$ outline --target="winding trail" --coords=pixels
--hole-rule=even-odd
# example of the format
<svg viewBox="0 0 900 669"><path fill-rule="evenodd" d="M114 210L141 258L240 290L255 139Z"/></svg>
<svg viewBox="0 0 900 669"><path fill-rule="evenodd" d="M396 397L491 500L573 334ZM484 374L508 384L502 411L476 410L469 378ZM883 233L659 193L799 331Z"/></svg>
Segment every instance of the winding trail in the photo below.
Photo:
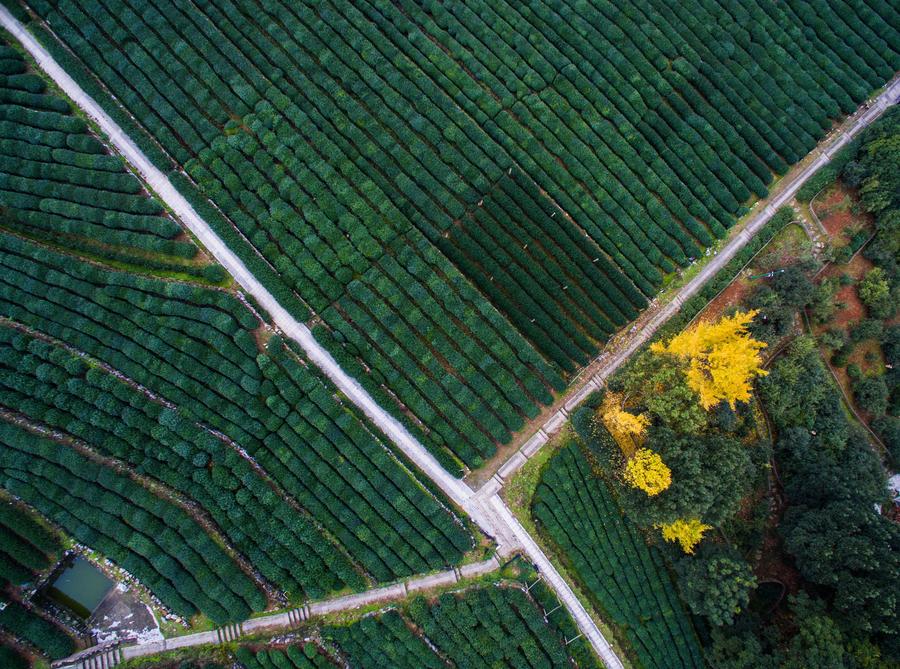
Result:
<svg viewBox="0 0 900 669"><path fill-rule="evenodd" d="M384 410L357 381L344 372L326 349L316 341L310 329L292 317L202 219L165 176L89 95L84 91L6 8L0 5L0 22L24 47L49 77L101 128L121 155L137 170L156 195L169 206L215 258L271 316L276 326L300 345L309 359L426 475L486 533L496 540L500 556L520 548L527 554L570 613L582 633L610 669L621 669L623 665L589 614L540 547L516 519L499 495L504 480L514 473L548 438L548 430L559 429L570 411L644 343L680 306L729 261L818 168L827 162L832 153L873 120L900 94L900 81L895 81L866 112L849 120L850 125L810 164L781 184L782 189L720 252L638 331L633 334L597 374L583 381L582 385L559 412L501 468L500 472L476 493L466 483L450 474L396 419ZM163 648L170 649L186 645L230 641L252 626L262 626L258 617L239 625L197 635L169 640ZM370 597L399 595L408 591L406 583L368 591ZM367 592L346 597L335 610L363 605ZM287 624L300 624L299 613L276 614L287 617ZM143 654L137 645L121 649L121 654ZM100 657L101 666L109 666L116 653Z"/></svg>

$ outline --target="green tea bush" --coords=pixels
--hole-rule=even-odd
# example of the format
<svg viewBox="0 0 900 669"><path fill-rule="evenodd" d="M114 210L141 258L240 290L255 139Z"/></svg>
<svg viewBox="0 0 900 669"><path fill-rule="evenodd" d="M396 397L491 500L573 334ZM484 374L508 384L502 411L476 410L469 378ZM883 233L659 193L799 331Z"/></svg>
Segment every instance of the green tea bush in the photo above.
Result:
<svg viewBox="0 0 900 669"><path fill-rule="evenodd" d="M5 601L6 606L0 613L0 629L24 640L52 659L57 659L67 656L75 651L75 642L64 630L35 612L15 601ZM6 648L0 648L0 661L4 654L12 654ZM13 659L13 664L16 660L17 654ZM2 664L4 667L13 665Z"/></svg>
<svg viewBox="0 0 900 669"><path fill-rule="evenodd" d="M658 551L647 546L637 527L624 516L606 483L592 472L590 462L577 442L571 442L554 455L543 474L533 501L532 512L541 530L560 551L578 582L618 631L643 667L704 667L698 640Z"/></svg>
<svg viewBox="0 0 900 669"><path fill-rule="evenodd" d="M223 529L272 582L294 594L319 597L345 586L364 587L367 576L380 581L450 566L472 545L471 536L449 511L442 497L425 490L370 429L336 400L333 387L274 337L261 349L253 335L261 325L254 314L226 292L114 272L61 255L12 236L0 235L0 263L5 269L0 285L0 313L93 357L177 407L168 408L100 370L91 368L52 346L7 335L6 405L27 407L37 420L57 425L112 456L123 459L194 498L220 521ZM218 431L236 446L224 445L212 430ZM202 453L210 459L199 467L193 460ZM291 498L304 510L292 509Z"/></svg>
<svg viewBox="0 0 900 669"><path fill-rule="evenodd" d="M849 10L843 2L798 6L768 3L536 3L432 3L333 0L323 5L238 0L190 5L174 0L138 11L130 2L34 0L29 6L54 29L42 35L70 70L167 172L186 171L178 186L191 202L208 210L218 233L293 312L319 315L317 335L335 354L365 371L362 381L448 465L476 467L540 408L559 377L586 361L608 334L657 291L665 273L685 264L725 231L772 179L811 150L831 125L900 67L900 40L887 3L869 0ZM509 194L506 183L522 178L559 214ZM429 279L412 283L404 272L410 256L424 258Z"/></svg>

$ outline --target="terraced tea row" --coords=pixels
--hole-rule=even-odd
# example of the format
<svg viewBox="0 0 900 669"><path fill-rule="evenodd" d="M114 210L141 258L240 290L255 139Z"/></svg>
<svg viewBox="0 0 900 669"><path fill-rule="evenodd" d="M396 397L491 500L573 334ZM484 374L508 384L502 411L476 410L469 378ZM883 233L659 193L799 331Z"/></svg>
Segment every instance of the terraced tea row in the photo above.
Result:
<svg viewBox="0 0 900 669"><path fill-rule="evenodd" d="M225 279L221 268L195 259L199 250L184 234L180 226L167 216L158 202L147 197L139 181L127 171L121 158L108 154L104 145L91 133L83 120L72 114L69 104L60 97L47 93L44 80L29 71L19 52L0 43L0 127L0 198L4 206L3 226L52 244L78 250L87 255L149 270L183 274L217 282Z"/></svg>
<svg viewBox="0 0 900 669"><path fill-rule="evenodd" d="M323 630L324 638L334 642L352 666L409 668L446 666L446 658L455 666L528 667L562 667L571 666L563 635L556 623L544 620L536 604L520 588L486 587L459 594L445 594L432 603L422 599L412 601L403 613L391 611L376 617L365 618L349 627L333 627ZM593 666L592 662L577 666Z"/></svg>
<svg viewBox="0 0 900 669"><path fill-rule="evenodd" d="M48 567L61 551L61 545L57 537L14 505L0 501L0 562L0 584L9 582L16 585L29 581L35 574Z"/></svg>
<svg viewBox="0 0 900 669"><path fill-rule="evenodd" d="M55 659L65 657L76 649L73 641L62 628L16 601L4 602L6 606L0 613L0 630L19 638L48 656ZM8 665L3 663L3 667L15 667L14 661L22 656L3 645L0 648L0 661L6 661L8 657L16 658ZM23 667L31 665L22 662Z"/></svg>
<svg viewBox="0 0 900 669"><path fill-rule="evenodd" d="M619 626L642 667L705 667L700 648L688 617L657 550L648 548L638 530L622 513L605 482L591 471L591 465L578 443L572 442L553 456L543 474L533 502L533 514L550 541L561 551L574 576L610 622Z"/></svg>
<svg viewBox="0 0 900 669"><path fill-rule="evenodd" d="M58 537L19 504L15 504L4 498L0 500L0 602L4 606L0 613L0 632L21 640L53 658L65 657L74 650L74 642L62 628L40 615L34 608L24 605L16 598L12 597L12 587L36 582L39 574L59 558L62 548ZM0 641L0 666L16 669L30 666L21 654L9 645L9 636Z"/></svg>
<svg viewBox="0 0 900 669"><path fill-rule="evenodd" d="M315 5L227 0L186 5L178 0L148 6L126 0L40 1L30 4L71 51L47 43L98 99L122 118L120 104L133 116L124 125L164 170L184 168L194 181L177 180L197 203L209 196L218 208L214 225L241 256L271 269L319 316L317 335L370 390L451 467L454 458L476 467L562 384L538 359L541 355L564 373L574 371L656 291L664 272L686 262L725 231L751 195L764 195L770 178L810 150L838 115L849 110L900 65L900 37L888 6L878 0L845 9L843 3L736 4L707 2L675 7L647 0L622 7L561 3L442 5L437 3L333 2ZM408 323L405 284L413 259L425 260L436 300L417 305L431 322ZM461 299L467 305L461 322L437 316ZM715 37L705 38L701 23L720 27ZM437 260L434 244L458 267Z"/></svg>
<svg viewBox="0 0 900 669"><path fill-rule="evenodd" d="M449 666L460 667L530 668L571 667L586 669L597 666L596 661L586 654L580 642L566 643L574 627L571 620L559 614L547 618L542 614L542 604L518 586L504 585L476 587L427 599L419 598L397 608L392 608L342 624L320 627L307 643L260 649L254 653L250 646L238 647L234 657L248 669L305 669L344 666L366 669L436 669Z"/></svg>
<svg viewBox="0 0 900 669"><path fill-rule="evenodd" d="M215 429L244 448L277 483L276 496L294 497L373 577L382 580L446 565L471 545L466 533L391 455L379 441L352 413L340 406L324 380L274 337L261 352L253 336L261 324L251 312L228 293L128 275L89 265L8 235L0 235L0 264L5 269L0 284L0 302L4 316L57 339L101 361L178 407L178 412L148 408L155 422L168 422L182 440L193 434L192 454L211 450L210 433L190 427L196 421ZM300 515L294 522L292 552L309 566L276 580L281 586L320 594L345 583L360 586L359 578L346 560L331 554L336 545ZM132 396L130 403L154 404L124 385L118 393ZM254 476L254 496L271 494L258 476ZM212 485L229 486L224 468ZM246 467L232 451L229 467ZM127 454L120 445L109 449L119 457ZM239 513L233 522L241 528L244 514ZM262 534L248 541L267 544ZM282 503L280 517L292 515ZM403 549L395 540L406 535ZM215 444L220 454L227 447Z"/></svg>
<svg viewBox="0 0 900 669"><path fill-rule="evenodd" d="M140 579L163 601L180 615L189 617L200 611L218 622L243 619L266 604L265 597L249 577L242 573L237 565L183 509L159 497L129 476L99 464L73 448L61 448L59 443L8 423L0 423L0 470L5 488L34 507L84 544L92 546Z"/></svg>
<svg viewBox="0 0 900 669"><path fill-rule="evenodd" d="M66 173L70 154L57 147L34 157L34 218L47 224L47 237L22 224L12 205L0 225L0 404L7 421L39 431L41 438L21 429L7 434L11 449L0 484L31 503L80 540L131 571L176 612L188 616L199 610L217 621L238 620L267 606L267 599L231 557L232 548L257 579L295 601L450 566L474 545L471 534L444 497L430 490L355 411L345 406L332 385L279 337L243 296L199 285L128 273L124 267L155 272L161 268L143 261L141 240L121 236L123 216L105 215L79 231L85 243L71 243L64 220L40 214L59 193L55 185L83 178L95 192L82 206L98 212L110 201L140 212L147 236L184 237L182 230L147 193L59 97L46 92L42 79L28 72L17 50L0 52L2 69L29 90L31 109L18 108L4 122L11 135L28 138L34 151L60 142L91 148L85 161L110 168L98 177L87 169L82 176ZM162 533L166 544L149 551L168 517L193 540L196 554L213 545L208 559L231 565L239 592L217 598L221 587L189 558L185 580L170 559L178 538ZM142 507L124 520L101 491L108 476L117 495L134 487ZM30 448L49 482L46 487L27 477L27 457L11 447ZM93 251L95 243L135 254L127 263ZM26 569L11 562L6 570L19 581L27 578ZM11 184L16 167L2 162L0 172ZM24 559L28 548L9 540L9 549ZM11 190L4 190L0 202L14 204ZM119 540L120 521L133 525ZM153 504L157 522L145 513Z"/></svg>

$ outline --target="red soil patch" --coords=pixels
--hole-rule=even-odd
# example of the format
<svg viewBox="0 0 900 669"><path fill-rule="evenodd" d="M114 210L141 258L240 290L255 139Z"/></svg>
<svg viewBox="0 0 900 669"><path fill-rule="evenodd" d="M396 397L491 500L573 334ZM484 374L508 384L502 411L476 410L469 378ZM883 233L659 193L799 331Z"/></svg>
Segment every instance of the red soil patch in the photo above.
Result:
<svg viewBox="0 0 900 669"><path fill-rule="evenodd" d="M741 304L745 298L751 291L753 284L742 276L739 276L724 289L721 294L711 301L698 316L698 320L715 320L731 307Z"/></svg>
<svg viewBox="0 0 900 669"><path fill-rule="evenodd" d="M835 301L846 306L836 311L829 325L833 327L845 329L849 326L856 323L865 317L865 307L858 295L854 285L848 285L840 288L835 295Z"/></svg>
<svg viewBox="0 0 900 669"><path fill-rule="evenodd" d="M897 524L900 524L900 505L896 504L886 504L882 510L882 514Z"/></svg>
<svg viewBox="0 0 900 669"><path fill-rule="evenodd" d="M844 245L849 241L844 232L847 228L855 225L870 229L872 225L871 218L865 214L853 214L852 207L856 200L854 193L838 182L816 198L812 204L812 208L831 238L833 243L839 246Z"/></svg>
<svg viewBox="0 0 900 669"><path fill-rule="evenodd" d="M874 265L871 261L866 258L859 252L850 263L843 265L831 265L826 273L829 276L839 275L843 273L848 274L858 280L862 279Z"/></svg>
<svg viewBox="0 0 900 669"><path fill-rule="evenodd" d="M707 305L698 318L704 320L715 320L731 308L743 304L746 298L763 279L751 280L749 277L761 274L793 264L808 251L808 238L805 232L799 225L789 225L769 242L760 255L755 258L752 265L748 267L739 275L716 297Z"/></svg>
<svg viewBox="0 0 900 669"><path fill-rule="evenodd" d="M845 305L842 309L836 310L834 315L827 327L844 329L856 323L866 316L866 308L858 295L856 285L841 286L834 296L835 302ZM872 262L858 253L849 264L844 265L832 264L822 272L821 278L830 277L838 277L844 274L851 276L857 282L861 280L873 266ZM823 330L823 325L815 328L817 333Z"/></svg>

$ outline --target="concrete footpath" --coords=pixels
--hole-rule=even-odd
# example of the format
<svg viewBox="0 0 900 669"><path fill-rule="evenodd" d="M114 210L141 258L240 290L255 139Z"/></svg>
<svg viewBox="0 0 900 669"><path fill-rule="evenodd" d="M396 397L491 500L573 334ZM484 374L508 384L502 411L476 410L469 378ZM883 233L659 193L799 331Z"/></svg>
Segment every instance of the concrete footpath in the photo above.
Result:
<svg viewBox="0 0 900 669"><path fill-rule="evenodd" d="M452 586L493 572L499 569L502 563L494 556L489 559L441 572L411 578L394 584L334 598L314 602L280 613L260 616L205 632L200 632L149 643L129 645L107 644L99 645L53 663L54 669L105 669L127 660L182 648L213 644L229 643L246 636L284 632L297 628L305 621L330 614L404 599L410 595L436 588Z"/></svg>

